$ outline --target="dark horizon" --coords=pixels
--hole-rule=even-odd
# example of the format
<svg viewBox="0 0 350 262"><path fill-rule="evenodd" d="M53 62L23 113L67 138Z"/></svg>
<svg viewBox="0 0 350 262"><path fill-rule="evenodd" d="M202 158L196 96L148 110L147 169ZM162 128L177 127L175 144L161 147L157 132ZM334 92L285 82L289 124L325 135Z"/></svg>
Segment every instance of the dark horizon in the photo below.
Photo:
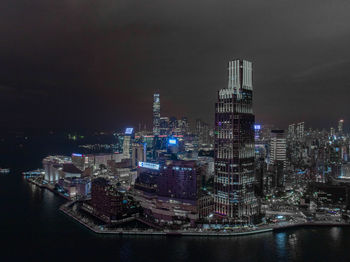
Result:
<svg viewBox="0 0 350 262"><path fill-rule="evenodd" d="M1 106L0 127L5 130L35 128L73 130L113 130L129 126L137 128L140 122L151 125L153 92L159 92L161 97L161 115L182 117L186 116L191 120L199 118L213 125L214 107L218 90L227 86L227 62L239 57L253 62L254 78L254 112L258 122L272 124L284 128L291 122L305 121L307 127L325 128L336 127L339 119L344 118L346 131L350 115L347 109L350 61L347 55L350 38L350 18L348 14L350 3L342 1L304 1L299 4L276 0L265 3L258 1L201 1L200 9L195 1L179 1L172 3L157 0L149 4L137 1L70 1L66 0L56 3L40 0L30 4L15 0L5 0L0 3L3 14L0 18L2 37L0 44L0 102Z"/></svg>

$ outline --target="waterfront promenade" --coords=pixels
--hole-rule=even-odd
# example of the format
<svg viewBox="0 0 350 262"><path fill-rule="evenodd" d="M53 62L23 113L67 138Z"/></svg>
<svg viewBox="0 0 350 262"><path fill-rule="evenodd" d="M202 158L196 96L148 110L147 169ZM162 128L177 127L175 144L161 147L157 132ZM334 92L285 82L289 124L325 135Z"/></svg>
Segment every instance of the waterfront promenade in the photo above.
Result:
<svg viewBox="0 0 350 262"><path fill-rule="evenodd" d="M283 222L272 224L265 224L251 228L249 227L235 228L231 230L221 230L195 229L171 230L163 229L165 230L145 229L122 229L124 228L110 229L93 223L87 218L82 216L77 212L73 211L70 207L77 201L68 201L58 209L84 226L95 233L99 234L130 235L147 235L170 236L187 236L210 237L230 237L257 234L280 231L292 228L305 227L331 227L335 226L340 227L350 226L350 223L335 222L327 221L297 222ZM52 188L46 185L39 183L32 179L27 179L27 181L40 187L41 188L46 189L68 200L69 198L57 192Z"/></svg>
<svg viewBox="0 0 350 262"><path fill-rule="evenodd" d="M241 228L230 231L223 230L219 231L207 230L199 229L177 230L159 230L149 229L145 230L139 229L134 229L130 230L121 228L115 229L110 229L99 226L92 223L87 219L83 217L81 217L78 213L73 211L69 206L73 204L73 202L68 202L60 207L60 211L61 211L86 227L92 231L98 234L132 235L149 235L172 236L184 236L215 237L228 237L249 235L280 231L292 228L305 227L331 227L335 226L339 227L350 226L350 224L344 223L323 221L315 222L289 223L282 223L271 225L265 225L255 228Z"/></svg>

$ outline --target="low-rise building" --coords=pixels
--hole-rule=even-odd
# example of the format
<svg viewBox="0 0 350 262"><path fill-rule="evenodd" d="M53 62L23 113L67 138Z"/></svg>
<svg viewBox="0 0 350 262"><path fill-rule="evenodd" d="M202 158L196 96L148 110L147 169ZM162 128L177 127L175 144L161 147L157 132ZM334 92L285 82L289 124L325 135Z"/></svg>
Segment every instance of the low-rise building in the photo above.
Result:
<svg viewBox="0 0 350 262"><path fill-rule="evenodd" d="M139 201L144 210L145 214L159 223L176 224L189 223L193 224L201 218L208 216L213 211L213 200L211 196L201 192L201 177L200 168L195 161L184 161L176 160L174 161L167 161L162 165L151 163L142 163L138 170L138 176L135 182L134 192L136 201Z"/></svg>

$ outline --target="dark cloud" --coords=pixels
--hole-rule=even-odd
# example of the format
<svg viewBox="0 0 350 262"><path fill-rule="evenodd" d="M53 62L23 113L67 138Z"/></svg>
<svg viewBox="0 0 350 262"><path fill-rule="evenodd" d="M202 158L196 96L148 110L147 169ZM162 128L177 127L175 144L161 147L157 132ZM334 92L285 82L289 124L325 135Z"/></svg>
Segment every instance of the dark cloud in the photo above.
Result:
<svg viewBox="0 0 350 262"><path fill-rule="evenodd" d="M19 127L112 128L151 122L152 92L160 91L163 115L187 116L191 118L200 117L212 123L217 90L227 85L226 67L229 60L235 58L244 58L254 62L255 112L258 120L284 126L290 122L303 120L317 127L333 125L341 117L350 120L347 110L350 61L348 47L350 43L350 2L345 0L263 1L258 0L232 1L225 0L211 1L180 0L176 1L106 0L95 1L89 0L35 1L5 0L0 2L0 82L1 102L0 125Z"/></svg>

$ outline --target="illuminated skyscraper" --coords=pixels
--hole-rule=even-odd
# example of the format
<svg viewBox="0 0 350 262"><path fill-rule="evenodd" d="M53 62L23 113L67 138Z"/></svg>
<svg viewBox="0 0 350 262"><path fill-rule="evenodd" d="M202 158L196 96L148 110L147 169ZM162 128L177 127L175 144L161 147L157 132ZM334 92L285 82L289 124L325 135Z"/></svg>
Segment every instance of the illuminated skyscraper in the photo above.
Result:
<svg viewBox="0 0 350 262"><path fill-rule="evenodd" d="M252 223L254 217L259 211L257 200L254 194L254 162L255 158L254 141L254 126L255 118L253 113L252 102L253 89L252 82L252 63L244 60L234 60L229 63L229 78L228 87L220 90L218 93L218 101L215 106L215 164L214 191L215 213L233 222Z"/></svg>
<svg viewBox="0 0 350 262"><path fill-rule="evenodd" d="M286 151L287 147L286 144L286 140L284 132L284 130L271 130L271 138L270 142L269 159L270 163L273 167L274 173L275 174L274 179L274 186L278 187L282 187L284 184L285 179L284 176L284 171L286 167Z"/></svg>
<svg viewBox="0 0 350 262"><path fill-rule="evenodd" d="M132 146L132 167L137 167L139 162L146 162L146 144L138 143L133 143Z"/></svg>
<svg viewBox="0 0 350 262"><path fill-rule="evenodd" d="M272 130L271 133L270 150L269 154L270 164L274 164L277 161L281 161L285 167L286 163L286 139L284 134L284 130Z"/></svg>
<svg viewBox="0 0 350 262"><path fill-rule="evenodd" d="M331 127L330 130L330 135L333 136L335 135L335 131L334 127Z"/></svg>
<svg viewBox="0 0 350 262"><path fill-rule="evenodd" d="M160 135L168 135L169 131L169 117L160 117L160 127L159 131Z"/></svg>
<svg viewBox="0 0 350 262"><path fill-rule="evenodd" d="M199 143L200 145L205 144L210 144L210 129L209 125L200 119L197 119L196 122L196 133L198 137Z"/></svg>
<svg viewBox="0 0 350 262"><path fill-rule="evenodd" d="M126 129L123 142L123 155L125 158L129 158L131 157L132 139L134 135L133 130L133 128L126 128Z"/></svg>
<svg viewBox="0 0 350 262"><path fill-rule="evenodd" d="M301 123L297 123L296 130L296 134L298 139L302 139L304 136L305 123L303 122L299 122Z"/></svg>
<svg viewBox="0 0 350 262"><path fill-rule="evenodd" d="M153 111L153 135L159 135L160 133L160 98L159 94L154 94Z"/></svg>
<svg viewBox="0 0 350 262"><path fill-rule="evenodd" d="M344 121L342 118L340 121L339 119L338 126L338 130L340 136L343 132L343 127Z"/></svg>
<svg viewBox="0 0 350 262"><path fill-rule="evenodd" d="M294 124L290 124L288 128L288 138L290 139L294 139L295 137L295 124L293 123Z"/></svg>

